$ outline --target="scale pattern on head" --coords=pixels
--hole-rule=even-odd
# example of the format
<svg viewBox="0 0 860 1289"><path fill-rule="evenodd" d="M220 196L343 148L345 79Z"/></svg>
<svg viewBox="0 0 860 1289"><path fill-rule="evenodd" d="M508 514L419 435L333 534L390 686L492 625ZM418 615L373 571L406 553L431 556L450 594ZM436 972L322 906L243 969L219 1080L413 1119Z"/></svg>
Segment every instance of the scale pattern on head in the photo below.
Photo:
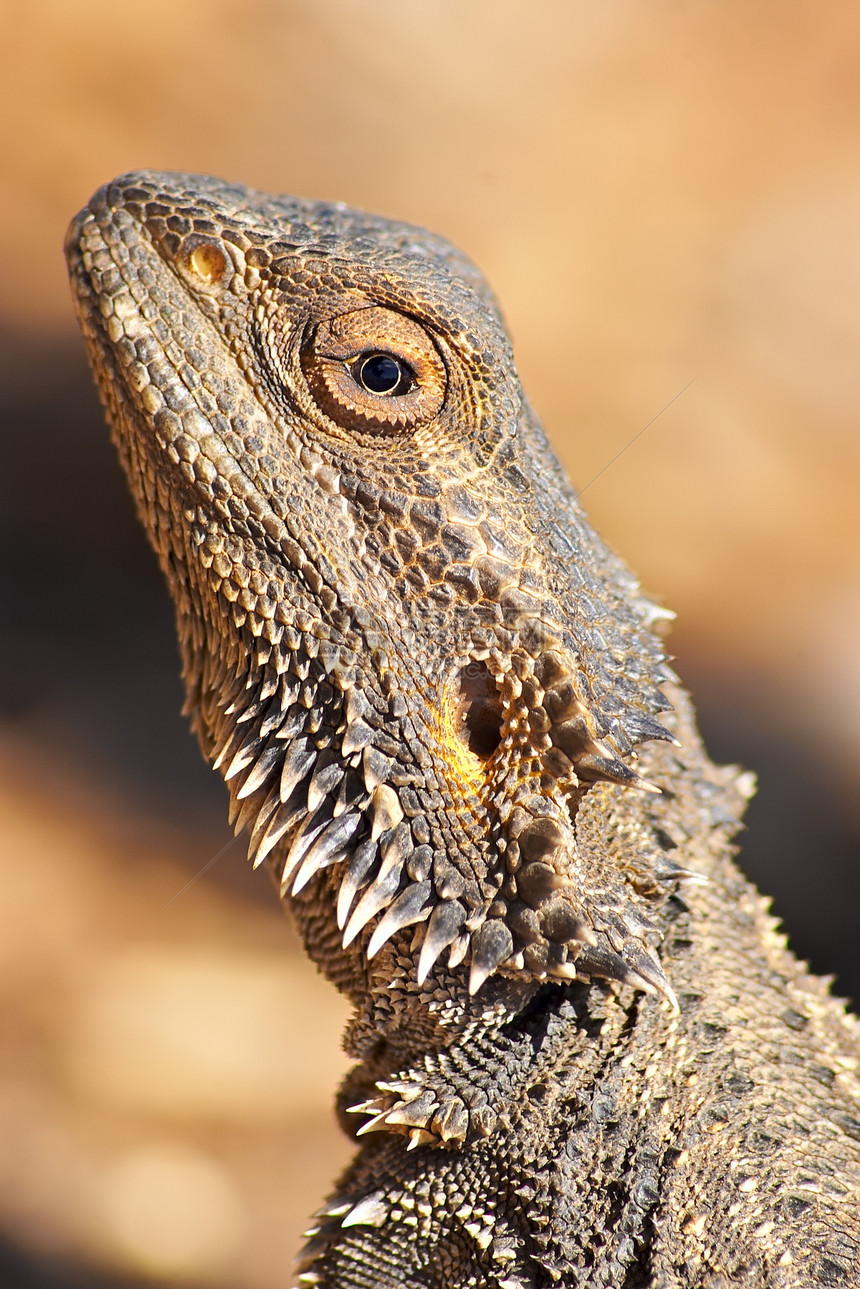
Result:
<svg viewBox="0 0 860 1289"><path fill-rule="evenodd" d="M520 390L499 310L478 271L450 245L422 230L332 205L272 197L197 176L139 173L102 188L73 224L67 246L81 319L132 487L176 600L190 712L206 752L230 786L234 825L250 829L250 856L275 868L283 894L293 896L309 946L341 985L329 947L335 918L345 960L365 962L402 931L422 983L440 962L467 972L473 994L494 971L567 981L579 973L612 977L671 995L654 950L648 904L672 869L624 852L624 838L591 835L589 794L648 790L633 766L639 742L670 737L658 722L667 672L652 624L661 615L587 525ZM199 337L199 344L179 347L178 335Z"/></svg>

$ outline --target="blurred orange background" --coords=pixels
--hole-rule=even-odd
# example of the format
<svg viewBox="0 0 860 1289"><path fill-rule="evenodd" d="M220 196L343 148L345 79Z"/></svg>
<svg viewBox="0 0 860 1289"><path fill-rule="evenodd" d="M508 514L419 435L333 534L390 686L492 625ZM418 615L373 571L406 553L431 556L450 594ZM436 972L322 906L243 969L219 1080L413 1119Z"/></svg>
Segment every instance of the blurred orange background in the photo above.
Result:
<svg viewBox="0 0 860 1289"><path fill-rule="evenodd" d="M266 189L342 201L429 226L464 247L489 275L509 319L524 383L600 530L679 617L671 645L696 696L712 753L760 772L742 863L774 900L798 951L859 996L860 541L860 8L846 0L750 0L742 6L699 0L314 0L155 0L137 5L36 0L3 10L0 349L2 571L0 1002L0 1283L12 1287L150 1285L271 1289L286 1284L301 1228L350 1154L328 1108L346 1063L338 1044L347 1009L306 962L264 879L246 873L240 841L182 890L229 841L224 797L183 726L170 609L115 464L72 317L60 248L66 221L107 178L140 166L208 172Z"/></svg>

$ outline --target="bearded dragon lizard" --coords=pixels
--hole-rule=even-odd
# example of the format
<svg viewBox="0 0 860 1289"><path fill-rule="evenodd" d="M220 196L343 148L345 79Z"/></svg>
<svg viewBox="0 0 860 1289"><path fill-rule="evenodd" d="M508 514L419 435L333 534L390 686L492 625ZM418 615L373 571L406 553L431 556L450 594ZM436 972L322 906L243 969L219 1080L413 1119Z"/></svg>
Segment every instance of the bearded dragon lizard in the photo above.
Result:
<svg viewBox="0 0 860 1289"><path fill-rule="evenodd" d="M207 177L139 172L104 186L71 224L66 248L80 325L131 489L175 602L189 713L205 754L228 783L234 827L250 830L249 857L270 870L316 964L355 1006L344 1044L357 1063L337 1097L341 1124L360 1144L354 1161L315 1220L297 1270L298 1283L338 1289L543 1289L552 1285L705 1289L860 1285L860 1131L857 1024L788 951L765 902L733 866L731 845L752 780L708 761L660 638L667 617L593 531L522 392L498 306L478 270L447 242L422 230L335 205L271 196Z"/></svg>

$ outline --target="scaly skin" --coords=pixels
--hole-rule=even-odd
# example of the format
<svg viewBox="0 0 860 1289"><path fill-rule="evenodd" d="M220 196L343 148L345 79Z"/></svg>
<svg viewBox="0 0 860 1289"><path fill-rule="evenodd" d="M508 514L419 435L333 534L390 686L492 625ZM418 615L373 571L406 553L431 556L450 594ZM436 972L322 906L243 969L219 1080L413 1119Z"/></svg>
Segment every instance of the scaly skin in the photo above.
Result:
<svg viewBox="0 0 860 1289"><path fill-rule="evenodd" d="M335 1289L487 1286L496 1289L857 1285L860 1281L860 1133L857 1025L787 951L763 902L732 865L730 843L751 788L749 777L709 763L655 631L665 617L590 528L522 393L498 309L479 273L453 247L421 230L337 207L256 193L204 177L136 173L102 188L72 224L66 248L82 330L129 482L175 601L190 713L205 753L229 783L233 823L250 829L250 857L270 869L316 963L356 1007L345 1043L358 1062L338 1097L342 1124L362 1145L312 1231L298 1280Z"/></svg>

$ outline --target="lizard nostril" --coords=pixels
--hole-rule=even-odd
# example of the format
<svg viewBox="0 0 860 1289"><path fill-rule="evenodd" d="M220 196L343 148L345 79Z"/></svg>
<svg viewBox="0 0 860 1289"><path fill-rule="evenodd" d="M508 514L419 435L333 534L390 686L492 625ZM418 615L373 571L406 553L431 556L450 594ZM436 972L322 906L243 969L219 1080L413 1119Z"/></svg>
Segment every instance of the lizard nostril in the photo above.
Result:
<svg viewBox="0 0 860 1289"><path fill-rule="evenodd" d="M483 759L489 758L501 742L502 713L500 699L495 680L484 662L470 662L458 675L457 715L456 727L459 737L474 755Z"/></svg>
<svg viewBox="0 0 860 1289"><path fill-rule="evenodd" d="M188 256L188 264L193 273L207 285L215 285L223 276L227 267L227 261L224 251L216 244L212 242L202 242L195 246Z"/></svg>

